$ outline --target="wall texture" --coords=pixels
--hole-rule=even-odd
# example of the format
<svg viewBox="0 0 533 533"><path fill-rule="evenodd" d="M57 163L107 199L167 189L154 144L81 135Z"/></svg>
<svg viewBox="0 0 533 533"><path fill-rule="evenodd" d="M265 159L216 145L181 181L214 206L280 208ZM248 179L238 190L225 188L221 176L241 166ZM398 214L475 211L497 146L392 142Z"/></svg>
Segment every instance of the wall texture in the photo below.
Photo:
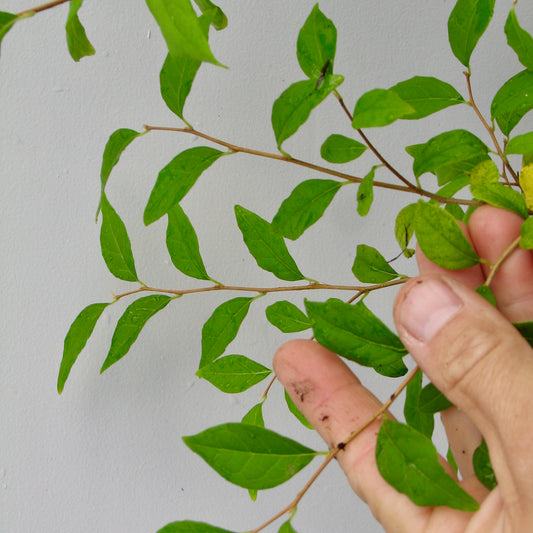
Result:
<svg viewBox="0 0 533 533"><path fill-rule="evenodd" d="M189 518L240 531L254 528L287 503L304 483L307 474L300 474L281 489L263 492L253 504L244 490L227 484L186 448L180 438L225 421L238 421L258 400L263 384L240 396L228 397L194 376L199 359L201 327L223 295L202 295L178 300L148 324L127 357L100 376L99 371L124 302L108 308L76 365L61 397L55 390L65 333L77 313L85 306L131 288L108 273L99 251L99 226L93 223L99 196L101 155L109 134L120 127L141 128L143 124L180 125L159 96L158 76L166 50L156 25L142 0L86 1L79 14L98 53L75 64L67 53L63 29L68 7L64 5L17 24L3 40L0 62L1 281L3 301L0 328L0 532L5 533L151 533L172 520ZM201 70L185 110L194 127L233 143L276 152L269 118L273 101L289 84L301 78L295 52L296 35L315 1L285 2L281 0L236 2L220 1L231 23L227 30L212 35L212 49L229 70L206 65ZM440 77L466 93L461 66L448 49L446 23L453 1L323 0L319 5L338 27L336 70L347 78L340 90L350 108L365 90L389 86L416 74ZM196 226L205 263L214 277L232 283L276 285L273 275L258 270L243 244L234 220L233 204L241 204L269 220L296 183L316 175L278 163L242 156L226 157L205 174L182 205ZM108 195L128 227L141 279L153 285L176 288L200 286L173 269L165 249L163 220L145 229L141 214L159 170L180 151L201 142L187 135L152 133L134 142L123 156L110 178ZM323 219L290 248L302 269L316 279L332 282L353 283L350 271L357 243L364 242L396 256L391 212L413 199L378 190L370 215L361 220L355 210L356 188L346 187ZM369 533L382 531L364 505L355 498L334 464L301 504L293 525L299 532L354 531ZM495 20L474 54L473 82L480 107L487 114L495 90L519 68L512 52L506 49L503 27L509 2L498 0ZM473 112L451 109L417 123L398 123L371 134L374 141L403 170L409 173L410 161L403 148L447 129L466 126L475 120ZM332 97L284 147L296 157L320 163L319 146L331 132L352 134L349 123ZM231 346L232 353L244 353L267 365L284 337L265 321L264 308L273 300L265 298L252 310L242 333ZM316 448L322 446L318 438L284 413L281 386L275 385L265 407L266 425ZM382 399L389 395L395 384L362 370L360 374ZM392 292L369 299L371 308L390 323ZM366 155L345 170L363 176L375 161ZM531 32L533 6L525 1L518 6L518 15ZM16 12L32 6L27 0L3 0L0 10ZM402 263L402 270L414 274L414 265Z"/></svg>

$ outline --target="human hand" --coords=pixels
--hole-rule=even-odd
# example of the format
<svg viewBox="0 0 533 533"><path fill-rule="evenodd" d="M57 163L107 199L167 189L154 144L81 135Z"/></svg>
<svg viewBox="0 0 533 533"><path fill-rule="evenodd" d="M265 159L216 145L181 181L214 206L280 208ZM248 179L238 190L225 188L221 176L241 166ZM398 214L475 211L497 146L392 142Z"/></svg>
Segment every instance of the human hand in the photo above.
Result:
<svg viewBox="0 0 533 533"><path fill-rule="evenodd" d="M399 336L424 373L456 405L441 415L462 478L461 485L479 501L481 507L474 514L443 507L419 507L384 481L376 468L375 445L380 422L376 421L336 456L353 489L368 505L388 533L524 533L533 529L533 416L530 404L533 399L533 351L510 322L533 321L533 253L517 248L501 266L491 284L499 311L472 290L485 281L489 270L481 265L457 272L447 271L435 265L418 251L417 256L421 276L411 280L402 287L395 301L394 318ZM274 357L274 371L299 408L332 449L380 408L381 402L366 389L339 357L313 341L298 340L285 343ZM484 205L473 214L465 231L480 256L493 263L520 233L521 218L507 211ZM472 465L472 454L481 441L482 434L487 442L498 485L491 493L474 476Z"/></svg>

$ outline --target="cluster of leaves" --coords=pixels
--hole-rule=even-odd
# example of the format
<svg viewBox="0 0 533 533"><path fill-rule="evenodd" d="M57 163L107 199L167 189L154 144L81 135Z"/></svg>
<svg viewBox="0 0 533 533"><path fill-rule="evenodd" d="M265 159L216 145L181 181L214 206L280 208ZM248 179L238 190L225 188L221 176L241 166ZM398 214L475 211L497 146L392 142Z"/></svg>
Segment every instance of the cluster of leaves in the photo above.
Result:
<svg viewBox="0 0 533 533"><path fill-rule="evenodd" d="M271 222L237 204L234 218L250 253L259 267L299 289L329 288L301 272L286 243L296 239L321 218L341 187L358 183L357 210L362 217L369 212L378 183L374 180L377 169L387 171L403 183L398 188L421 198L401 210L395 218L395 235L403 255L411 257L413 236L429 259L447 269L461 269L486 261L478 256L459 227L479 204L486 203L513 211L524 219L520 246L533 250L533 222L528 211L533 208L533 132L512 136L513 129L533 107L533 38L520 26L513 5L504 26L508 42L525 68L502 85L491 102L491 126L483 119L474 101L470 85L470 57L493 16L494 0L458 0L448 20L450 50L466 69L467 95L463 96L455 87L434 77L415 76L386 89L374 89L360 96L350 114L337 90L345 78L334 73L337 33L334 23L315 5L299 32L296 51L304 79L289 85L272 106L272 128L283 162L295 162L283 149L284 141L293 136L325 98L333 94L350 117L354 132L363 142L333 132L321 146L321 158L332 164L350 163L371 149L378 159L363 179L343 174L344 179L312 179L301 182L282 203ZM227 23L224 13L209 0L195 1L202 14L197 14L189 0L146 0L170 50L160 72L161 94L168 107L187 125L183 128L119 129L110 136L103 155L100 202L97 217L101 216L101 252L109 271L119 279L137 284L135 289L108 302L91 304L78 315L67 333L57 386L60 394L76 360L106 308L126 296L137 295L118 321L101 372L124 358L149 319L188 292L236 290L214 279L204 264L195 230L180 203L197 181L219 158L245 150L195 131L183 115L186 101L202 62L218 63L208 44L210 26L221 30ZM350 288L357 295L348 302L337 299L322 301L305 300L303 309L284 299L267 306L266 319L284 333L310 330L318 342L347 359L391 378L407 374L406 351L398 337L359 298L372 290L404 282L407 278L396 271L376 248L359 244L351 272L362 285ZM180 152L159 172L142 217L146 225L167 217L166 245L173 265L185 275L208 283L204 289L160 291L146 286L139 277L126 227L106 196L106 184L123 151L136 139L155 129L167 129L203 136L219 147L199 146ZM434 415L452 404L430 383L423 386L423 375L418 371L407 386L404 410L406 424L384 419L378 438L376 453L378 468L385 479L419 505L444 505L472 512L478 505L441 466L432 442ZM261 402L250 409L240 423L225 423L184 439L185 443L225 479L249 490L252 497L262 490L280 485L322 454L264 427ZM231 298L217 307L203 326L197 375L226 393L240 393L267 378L273 371L243 355L226 353L254 301L270 291L250 288L251 295ZM397 120L418 120L456 104L470 106L485 124L492 150L484 140L463 128L439 133L424 143L406 147L413 160L413 181L399 174L370 142L363 129L387 126ZM76 15L82 0L71 0L67 28L68 47L75 61L94 52ZM159 533L212 533L228 531L199 522L181 521L166 525ZM474 455L474 465L480 479L491 488L496 484L485 442ZM0 39L16 21L35 11L17 15L0 12ZM524 160L519 174L513 169L507 156L519 154ZM287 395L288 407L305 425L309 425ZM533 329L530 324L518 324L518 328L528 339ZM468 187L472 198L457 200L456 194ZM290 520L281 525L280 533L294 532ZM488 284L479 291L491 299ZM437 193L429 192L436 179ZM434 179L422 186L428 174ZM327 167L313 167L331 174Z"/></svg>

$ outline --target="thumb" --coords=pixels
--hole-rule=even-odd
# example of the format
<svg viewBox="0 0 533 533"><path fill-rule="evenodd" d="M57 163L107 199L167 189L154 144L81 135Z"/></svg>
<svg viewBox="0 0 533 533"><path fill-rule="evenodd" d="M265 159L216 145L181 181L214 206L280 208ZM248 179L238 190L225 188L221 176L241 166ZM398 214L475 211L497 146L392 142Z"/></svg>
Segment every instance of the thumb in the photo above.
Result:
<svg viewBox="0 0 533 533"><path fill-rule="evenodd" d="M423 276L409 281L399 293L395 301L394 318L400 338L423 371L441 392L460 409L468 414L484 436L489 446L494 467L501 486L504 477L515 490L524 471L524 461L529 461L531 443L533 436L533 421L529 406L532 398L531 387L533 380L533 350L510 322L493 306L474 291L445 276ZM496 469L496 462L500 467L500 473Z"/></svg>

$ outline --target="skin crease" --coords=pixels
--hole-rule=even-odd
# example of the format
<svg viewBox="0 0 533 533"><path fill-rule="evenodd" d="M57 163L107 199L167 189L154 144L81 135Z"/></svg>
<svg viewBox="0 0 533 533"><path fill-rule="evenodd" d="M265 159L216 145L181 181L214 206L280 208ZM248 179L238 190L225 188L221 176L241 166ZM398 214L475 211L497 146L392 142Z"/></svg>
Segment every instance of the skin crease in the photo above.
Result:
<svg viewBox="0 0 533 533"><path fill-rule="evenodd" d="M472 290L483 282L488 272L487 267L477 266L458 272L447 271L433 264L418 249L417 260L421 276L411 280L402 287L395 300L394 317L398 334L422 370L455 405L441 415L452 450L460 469L462 486L479 501L480 509L473 514L442 507L428 508L418 507L382 480L375 462L375 444L380 422L376 421L336 456L352 488L367 504L388 533L523 533L533 530L533 416L531 408L533 375L533 351L510 323L533 320L533 253L517 248L500 268L491 285L497 301L499 311ZM334 447L376 411L381 404L363 385L339 357L313 341L295 340L284 344L274 356L274 368L277 376L300 409L330 447ZM520 233L521 218L507 211L484 205L474 212L464 232L480 256L493 263ZM471 464L473 452L480 442L481 434L485 437L499 485L490 493L473 475Z"/></svg>

